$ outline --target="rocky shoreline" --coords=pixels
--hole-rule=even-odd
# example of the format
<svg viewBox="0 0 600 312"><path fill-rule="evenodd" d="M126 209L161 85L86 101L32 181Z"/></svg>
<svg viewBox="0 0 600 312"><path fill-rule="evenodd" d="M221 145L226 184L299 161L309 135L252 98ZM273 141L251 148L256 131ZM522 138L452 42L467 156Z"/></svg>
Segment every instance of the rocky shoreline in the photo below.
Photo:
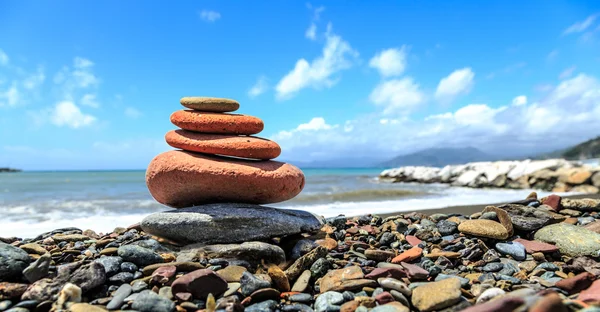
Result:
<svg viewBox="0 0 600 312"><path fill-rule="evenodd" d="M138 311L419 311L600 311L600 203L598 199L568 199L554 195L540 199L533 194L524 201L489 207L475 214L439 213L429 215L418 213L381 217L371 215L351 218L339 217L326 219L319 230L257 241L216 245L176 243L145 233L140 225L114 229L113 233L101 234L75 228L59 229L31 239L0 238L0 311L20 312L35 311L102 311L109 310Z"/></svg>
<svg viewBox="0 0 600 312"><path fill-rule="evenodd" d="M478 162L461 165L449 165L442 168L411 166L385 170L381 172L379 179L394 182L443 183L455 186L478 188L537 189L556 193L567 192L574 192L592 194L600 193L600 167L583 164L579 162L560 159L552 159L548 160L501 161L493 162Z"/></svg>

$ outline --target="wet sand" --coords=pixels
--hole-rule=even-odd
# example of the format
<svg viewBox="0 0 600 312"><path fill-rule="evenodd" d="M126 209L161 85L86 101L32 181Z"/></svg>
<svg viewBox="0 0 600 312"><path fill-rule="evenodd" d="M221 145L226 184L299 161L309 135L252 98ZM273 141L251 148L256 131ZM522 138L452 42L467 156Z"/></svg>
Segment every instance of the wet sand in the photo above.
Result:
<svg viewBox="0 0 600 312"><path fill-rule="evenodd" d="M412 210L400 212L396 212L381 214L377 214L378 216L385 217L411 213L412 212L417 212L424 213L430 215L438 213L442 213L446 214L455 213L466 215L470 215L477 212L481 212L486 206L495 205L499 205L507 203L505 202L503 203L491 203L483 205L471 205L449 206L444 208ZM587 198L600 199L600 194L584 194L580 195L565 196L562 198L571 198L576 199Z"/></svg>

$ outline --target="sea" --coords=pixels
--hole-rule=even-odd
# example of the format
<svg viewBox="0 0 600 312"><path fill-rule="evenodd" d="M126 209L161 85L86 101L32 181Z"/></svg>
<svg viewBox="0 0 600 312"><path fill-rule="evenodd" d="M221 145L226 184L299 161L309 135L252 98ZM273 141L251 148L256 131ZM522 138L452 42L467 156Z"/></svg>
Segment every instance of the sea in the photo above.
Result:
<svg viewBox="0 0 600 312"><path fill-rule="evenodd" d="M12 237L31 238L45 232L64 227L77 227L83 229L91 229L99 233L111 232L115 227L125 227L139 222L148 214L172 209L154 201L145 184L145 171L73 171L0 173L0 237ZM382 169L372 168L354 168L350 169L302 169L306 177L306 184L302 193L292 200L267 206L289 209L302 209L327 217L341 215L352 216L368 214L397 212L432 209L460 205L484 204L524 199L532 190L472 189L439 184L395 183L381 181L377 178ZM537 191L542 196L548 193Z"/></svg>

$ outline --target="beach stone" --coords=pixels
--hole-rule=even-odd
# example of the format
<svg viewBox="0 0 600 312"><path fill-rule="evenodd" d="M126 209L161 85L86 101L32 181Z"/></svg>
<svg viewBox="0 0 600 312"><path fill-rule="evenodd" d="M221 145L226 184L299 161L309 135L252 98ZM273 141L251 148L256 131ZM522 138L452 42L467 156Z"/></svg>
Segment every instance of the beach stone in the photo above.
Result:
<svg viewBox="0 0 600 312"><path fill-rule="evenodd" d="M428 271L421 267L416 265L403 262L402 261L401 265L406 271L410 280L423 280L428 278L430 273Z"/></svg>
<svg viewBox="0 0 600 312"><path fill-rule="evenodd" d="M317 297L314 304L315 312L320 312L331 311L331 307L340 305L344 302L344 298L342 294L338 292L333 291L329 291L321 294Z"/></svg>
<svg viewBox="0 0 600 312"><path fill-rule="evenodd" d="M264 204L275 203L291 199L300 193L304 186L305 180L304 175L301 170L292 165L275 161L262 161L228 158L188 152L179 150L165 152L155 157L151 162L146 172L146 181L149 191L157 201L168 206L179 208L203 204L218 203L229 203ZM144 221L141 228L144 229Z"/></svg>
<svg viewBox="0 0 600 312"><path fill-rule="evenodd" d="M594 232L600 234L600 221L593 221L595 222L590 222L583 227Z"/></svg>
<svg viewBox="0 0 600 312"><path fill-rule="evenodd" d="M579 185L574 187L569 191L571 192L575 192L589 194L596 194L600 192L600 189L597 187L590 185Z"/></svg>
<svg viewBox="0 0 600 312"><path fill-rule="evenodd" d="M401 293L405 296L410 297L412 294L412 290L403 282L394 278L380 278L376 280L378 281L378 282L381 287L387 290L395 290Z"/></svg>
<svg viewBox="0 0 600 312"><path fill-rule="evenodd" d="M486 290L477 297L476 303L479 304L490 301L492 299L503 295L507 292L499 288L494 287Z"/></svg>
<svg viewBox="0 0 600 312"><path fill-rule="evenodd" d="M121 265L124 259L118 256L103 256L93 261L102 264L105 270L107 276L111 276L119 272L121 268Z"/></svg>
<svg viewBox="0 0 600 312"><path fill-rule="evenodd" d="M25 251L30 254L35 254L42 255L46 253L48 253L48 251L40 245L36 243L28 243L26 244L21 245L18 247L22 249Z"/></svg>
<svg viewBox="0 0 600 312"><path fill-rule="evenodd" d="M561 204L562 198L562 197L558 195L553 194L548 196L541 199L541 203L549 207L553 210L557 212L559 212L563 208Z"/></svg>
<svg viewBox="0 0 600 312"><path fill-rule="evenodd" d="M302 239L297 242L293 248L290 255L292 260L296 260L318 246L314 241L307 239Z"/></svg>
<svg viewBox="0 0 600 312"><path fill-rule="evenodd" d="M535 240L555 244L563 254L570 256L592 256L597 257L600 250L600 234L591 231L582 227L577 226L564 223L559 223L546 226L536 232L534 236Z"/></svg>
<svg viewBox="0 0 600 312"><path fill-rule="evenodd" d="M281 153L281 148L276 142L258 137L201 133L184 130L172 130L166 134L165 139L168 144L173 147L192 152L196 152L209 154L266 160L278 157Z"/></svg>
<svg viewBox="0 0 600 312"><path fill-rule="evenodd" d="M459 302L461 297L461 281L457 278L450 278L439 281L428 283L424 285L416 287L413 291L411 300L413 305L422 312L438 310L451 306Z"/></svg>
<svg viewBox="0 0 600 312"><path fill-rule="evenodd" d="M106 280L106 275L105 271L104 266L99 263L91 262L91 263L82 265L78 268L69 276L68 281L69 282L81 288L84 294L86 293L94 288L104 284ZM62 274L66 274L66 272Z"/></svg>
<svg viewBox="0 0 600 312"><path fill-rule="evenodd" d="M109 310L116 310L120 308L123 304L126 297L127 298L132 292L132 287L128 284L123 284L113 293L113 297L106 307Z"/></svg>
<svg viewBox="0 0 600 312"><path fill-rule="evenodd" d="M20 298L27 289L29 285L27 284L18 283L0 282L0 300L2 300ZM0 311L2 311L1 308Z"/></svg>
<svg viewBox="0 0 600 312"><path fill-rule="evenodd" d="M410 311L408 307L399 302L391 302L376 307L370 310L372 312L408 312Z"/></svg>
<svg viewBox="0 0 600 312"><path fill-rule="evenodd" d="M232 282L239 282L244 272L248 271L245 267L232 265L234 266L228 266L216 272L216 273L229 283Z"/></svg>
<svg viewBox="0 0 600 312"><path fill-rule="evenodd" d="M315 267L315 272L314 272L312 267L318 260L327 256L328 252L327 248L319 246L297 260L287 269L285 271L289 281L295 281L305 270L309 270L314 273L319 273ZM328 263L324 258L320 267L328 269Z"/></svg>
<svg viewBox="0 0 600 312"><path fill-rule="evenodd" d="M90 239L91 238L87 236L82 234L56 234L52 236L52 239L57 243L66 242L70 242L85 241Z"/></svg>
<svg viewBox="0 0 600 312"><path fill-rule="evenodd" d="M565 291L569 294L574 294L586 289L591 285L595 278L595 276L588 272L584 272L572 277L568 278L558 281L555 286Z"/></svg>
<svg viewBox="0 0 600 312"><path fill-rule="evenodd" d="M501 253L505 255L510 255L514 259L520 261L522 261L526 259L526 251L524 246L518 242L514 242L498 243L495 245L496 249L497 250Z"/></svg>
<svg viewBox="0 0 600 312"><path fill-rule="evenodd" d="M260 289L267 288L271 288L271 283L262 279L261 279L254 275L248 272L244 272L240 280L241 287L241 291L244 296L249 296L256 291Z"/></svg>
<svg viewBox="0 0 600 312"><path fill-rule="evenodd" d="M364 274L359 266L351 266L349 267L330 271L321 279L320 288L321 293L324 293L340 285L344 282L349 280L362 279L364 276Z"/></svg>
<svg viewBox="0 0 600 312"><path fill-rule="evenodd" d="M193 259L199 255L205 256L211 258L238 260L247 261L251 266L255 266L261 264L261 262L279 264L286 261L285 252L278 246L262 242L249 241L239 244L225 244L207 245L205 247L202 243L200 247L196 245L189 245L182 248L182 252L191 254Z"/></svg>
<svg viewBox="0 0 600 312"><path fill-rule="evenodd" d="M579 294L578 299L585 302L600 302L600 279L598 279L592 283L591 286L584 290Z"/></svg>
<svg viewBox="0 0 600 312"><path fill-rule="evenodd" d="M118 254L124 261L131 262L139 266L147 266L153 264L165 262L164 261L161 256L157 253L151 250L140 246L132 245L125 245L118 248Z"/></svg>
<svg viewBox="0 0 600 312"><path fill-rule="evenodd" d="M228 283L228 287L226 291L223 295L223 297L227 297L232 295L238 291L241 287L241 284L238 282L234 282L232 283Z"/></svg>
<svg viewBox="0 0 600 312"><path fill-rule="evenodd" d="M152 274L155 270L161 267L168 266L175 266L177 269L177 271L184 272L189 272L204 268L203 264L192 262L171 262L167 263L159 263L146 266L142 269L143 275L147 276Z"/></svg>
<svg viewBox="0 0 600 312"><path fill-rule="evenodd" d="M505 296L481 304L477 304L468 308L460 311L463 312L499 312L512 311L519 307L525 303L524 299L519 297Z"/></svg>
<svg viewBox="0 0 600 312"><path fill-rule="evenodd" d="M406 235L405 240L412 246L416 246L418 245L423 241L415 236L411 235Z"/></svg>
<svg viewBox="0 0 600 312"><path fill-rule="evenodd" d="M191 110L179 110L171 114L170 121L175 125L185 130L204 133L224 134L249 135L260 133L264 128L264 124L262 120L256 117L245 115L237 114L219 113L203 112Z"/></svg>
<svg viewBox="0 0 600 312"><path fill-rule="evenodd" d="M402 262L409 262L417 259L421 257L423 250L422 248L415 246L410 249L403 252L399 255L395 257L391 260L392 263L397 264L401 263Z"/></svg>
<svg viewBox="0 0 600 312"><path fill-rule="evenodd" d="M179 293L191 293L196 299L205 299L210 293L217 297L225 292L228 286L226 281L213 271L208 269L200 269L184 275L176 279L171 285L172 293L175 295Z"/></svg>
<svg viewBox="0 0 600 312"><path fill-rule="evenodd" d="M372 279L377 279L385 277L391 277L393 278L400 279L408 276L405 270L400 266L399 268L397 267L380 267L376 268L366 275L365 274L365 278Z"/></svg>
<svg viewBox="0 0 600 312"><path fill-rule="evenodd" d="M380 262L386 261L388 259L394 258L395 254L394 252L390 251L375 249L369 249L364 252L365 256L370 260L374 260Z"/></svg>
<svg viewBox="0 0 600 312"><path fill-rule="evenodd" d="M207 112L231 112L235 111L240 108L240 104L236 101L231 99L223 98L201 97L184 97L180 99L180 103L185 107L189 108L189 109Z"/></svg>
<svg viewBox="0 0 600 312"><path fill-rule="evenodd" d="M141 224L145 232L179 242L211 244L218 243L231 243L256 240L264 240L276 236L289 235L304 232L311 232L318 231L322 225L322 220L311 213L299 210L272 208L248 204L209 204L200 206L180 209L152 214L144 219Z"/></svg>
<svg viewBox="0 0 600 312"><path fill-rule="evenodd" d="M305 292L308 287L310 281L311 275L311 271L309 270L305 270L298 278L294 284L293 285L291 289L292 292Z"/></svg>
<svg viewBox="0 0 600 312"><path fill-rule="evenodd" d="M458 229L460 232L475 236L482 237L497 239L506 239L510 236L508 232L505 227L501 224L497 222L489 220L478 219L476 220L465 220L459 224Z"/></svg>
<svg viewBox="0 0 600 312"><path fill-rule="evenodd" d="M274 311L278 307L278 303L276 301L272 300L269 300L258 303L249 306L244 309L244 312L255 312Z"/></svg>
<svg viewBox="0 0 600 312"><path fill-rule="evenodd" d="M268 269L267 275L271 278L274 288L282 292L289 292L290 290L290 284L288 279L283 270L277 266L275 265L271 265Z"/></svg>
<svg viewBox="0 0 600 312"><path fill-rule="evenodd" d="M23 270L23 274L27 280L31 283L33 283L40 279L45 277L48 275L49 269L52 259L50 255L47 253L40 256L37 260L32 263L26 268Z"/></svg>
<svg viewBox="0 0 600 312"><path fill-rule="evenodd" d="M515 242L519 243L525 247L527 253L532 254L537 252L548 253L552 253L557 251L560 249L554 245L549 244L537 241L533 241L527 240L520 238L516 239L512 241Z"/></svg>
<svg viewBox="0 0 600 312"><path fill-rule="evenodd" d="M593 172L585 170L579 170L568 176L565 182L566 182L572 185L578 185L586 183L591 177L593 173Z"/></svg>
<svg viewBox="0 0 600 312"><path fill-rule="evenodd" d="M600 188L600 171L597 171L593 176L591 180L592 185L596 187Z"/></svg>
<svg viewBox="0 0 600 312"><path fill-rule="evenodd" d="M133 302L131 307L135 310L142 312L171 312L175 310L175 303L170 300L159 295L149 290L145 290L139 293L139 294Z"/></svg>
<svg viewBox="0 0 600 312"><path fill-rule="evenodd" d="M315 243L328 249L328 250L332 250L338 247L338 244L336 240L328 237L327 238L318 240L315 241Z"/></svg>
<svg viewBox="0 0 600 312"><path fill-rule="evenodd" d="M556 293L549 293L538 300L533 304L529 310L531 312L567 312L569 311L563 303L562 298Z"/></svg>
<svg viewBox="0 0 600 312"><path fill-rule="evenodd" d="M0 281L10 281L16 279L22 275L22 271L28 266L31 260L29 256L26 251L17 247L7 244L0 242Z"/></svg>
<svg viewBox="0 0 600 312"><path fill-rule="evenodd" d="M571 209L581 211L600 211L600 199L593 199L589 198L581 199L577 199L563 198L561 202L562 206L567 209Z"/></svg>
<svg viewBox="0 0 600 312"><path fill-rule="evenodd" d="M510 215L508 214L506 210L493 206L487 206L483 211L484 213L489 212L495 212L500 223L506 230L508 233L509 238L510 236L514 235L513 222Z"/></svg>
<svg viewBox="0 0 600 312"><path fill-rule="evenodd" d="M436 225L438 230L441 235L450 235L458 231L458 224L454 222L447 220L440 220Z"/></svg>
<svg viewBox="0 0 600 312"><path fill-rule="evenodd" d="M500 206L500 208L506 211L510 217L510 219L516 230L523 231L533 231L537 230L541 228L552 220L552 215L542 210L533 207L510 204Z"/></svg>

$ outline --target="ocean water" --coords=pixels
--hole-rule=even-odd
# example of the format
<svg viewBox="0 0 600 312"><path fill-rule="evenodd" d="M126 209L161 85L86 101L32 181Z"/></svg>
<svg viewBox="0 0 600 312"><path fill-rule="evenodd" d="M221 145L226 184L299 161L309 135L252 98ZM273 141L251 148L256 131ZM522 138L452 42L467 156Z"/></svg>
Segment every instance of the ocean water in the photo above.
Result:
<svg viewBox="0 0 600 312"><path fill-rule="evenodd" d="M64 171L60 172L36 172L0 173L0 236L32 237L57 228L74 226L106 233L118 226L127 226L138 222L151 213L171 209L154 201L146 187L144 171ZM343 214L350 216L372 213L394 212L438 208L456 205L481 204L524 199L531 190L500 190L459 188L441 184L392 183L380 181L376 178L382 169L367 168L363 169L304 169L306 185L302 193L292 200L267 206L295 209L302 209L327 217ZM538 192L542 196L548 193Z"/></svg>

